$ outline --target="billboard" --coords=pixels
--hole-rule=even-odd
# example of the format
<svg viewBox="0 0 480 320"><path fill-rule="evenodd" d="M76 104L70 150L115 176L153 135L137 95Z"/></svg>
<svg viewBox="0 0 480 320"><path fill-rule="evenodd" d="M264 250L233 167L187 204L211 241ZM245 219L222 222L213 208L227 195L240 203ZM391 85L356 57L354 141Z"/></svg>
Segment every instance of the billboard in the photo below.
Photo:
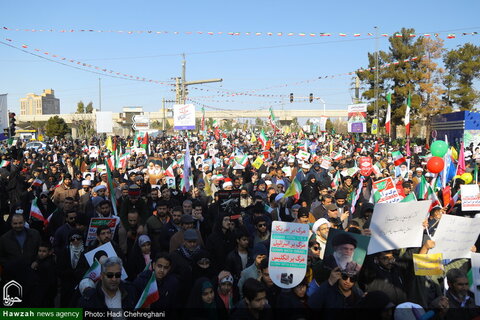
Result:
<svg viewBox="0 0 480 320"><path fill-rule="evenodd" d="M348 132L355 133L363 133L367 132L367 104L355 104L353 105L348 105Z"/></svg>
<svg viewBox="0 0 480 320"><path fill-rule="evenodd" d="M96 123L97 133L112 133L113 131L113 127L112 112L110 111L106 111L104 112L96 112Z"/></svg>
<svg viewBox="0 0 480 320"><path fill-rule="evenodd" d="M173 106L174 116L174 130L195 130L195 106L192 104L177 104Z"/></svg>

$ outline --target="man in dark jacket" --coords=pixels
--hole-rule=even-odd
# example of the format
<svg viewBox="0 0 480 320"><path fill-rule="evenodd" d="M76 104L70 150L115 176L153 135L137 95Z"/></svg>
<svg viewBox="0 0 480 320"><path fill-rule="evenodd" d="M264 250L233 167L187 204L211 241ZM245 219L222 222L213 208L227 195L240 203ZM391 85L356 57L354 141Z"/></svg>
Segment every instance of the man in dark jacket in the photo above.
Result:
<svg viewBox="0 0 480 320"><path fill-rule="evenodd" d="M80 299L79 303L80 307L87 309L116 310L130 310L134 308L138 299L133 285L121 281L122 267L122 261L117 257L109 257L102 265L101 279L94 290L90 290Z"/></svg>
<svg viewBox="0 0 480 320"><path fill-rule="evenodd" d="M14 278L17 280L24 277L25 268L30 266L32 262L36 259L39 246L41 242L41 236L37 230L25 228L25 222L23 214L16 214L12 216L11 223L12 230L5 233L0 239L0 264L3 268L3 272L2 279L7 281ZM16 275L20 275L17 279Z"/></svg>

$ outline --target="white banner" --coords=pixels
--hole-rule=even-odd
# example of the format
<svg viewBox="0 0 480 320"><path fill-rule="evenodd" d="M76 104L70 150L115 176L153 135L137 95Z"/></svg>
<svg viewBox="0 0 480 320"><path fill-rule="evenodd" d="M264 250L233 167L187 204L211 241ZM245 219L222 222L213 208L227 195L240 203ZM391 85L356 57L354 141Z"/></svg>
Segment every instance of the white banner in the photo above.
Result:
<svg viewBox="0 0 480 320"><path fill-rule="evenodd" d="M173 106L174 112L174 130L194 130L196 126L195 119L195 106L192 104L179 104Z"/></svg>
<svg viewBox="0 0 480 320"><path fill-rule="evenodd" d="M324 116L323 115L320 119L319 124L319 130L323 132L327 131L326 130L326 124L328 117Z"/></svg>
<svg viewBox="0 0 480 320"><path fill-rule="evenodd" d="M475 304L480 307L480 253L471 253L472 274L473 278L472 290L475 296Z"/></svg>
<svg viewBox="0 0 480 320"><path fill-rule="evenodd" d="M480 232L480 218L471 218L449 215L443 215L438 225L438 227L432 239L435 243L435 247L428 252L431 253L442 253L444 259L451 259L470 258L470 249L475 243Z"/></svg>
<svg viewBox="0 0 480 320"><path fill-rule="evenodd" d="M7 94L0 94L0 130L7 129L9 126L8 112L7 99Z"/></svg>
<svg viewBox="0 0 480 320"><path fill-rule="evenodd" d="M462 211L480 211L480 192L479 185L475 184L471 184L467 185L461 185L461 201Z"/></svg>
<svg viewBox="0 0 480 320"><path fill-rule="evenodd" d="M392 203L379 203L375 204L373 214L371 218L370 229L372 234L368 249L368 255L383 251L395 249L414 247L422 247L423 229L422 223L428 215L431 203L430 199L425 201L419 201Z"/></svg>
<svg viewBox="0 0 480 320"><path fill-rule="evenodd" d="M304 278L306 273L307 263L308 248L309 228L308 224L291 223L279 221L273 221L271 232L269 263L269 271L272 281L281 288L292 288L298 285Z"/></svg>
<svg viewBox="0 0 480 320"><path fill-rule="evenodd" d="M112 112L110 111L106 111L104 112L96 112L96 123L97 133L112 133L113 131L113 127Z"/></svg>

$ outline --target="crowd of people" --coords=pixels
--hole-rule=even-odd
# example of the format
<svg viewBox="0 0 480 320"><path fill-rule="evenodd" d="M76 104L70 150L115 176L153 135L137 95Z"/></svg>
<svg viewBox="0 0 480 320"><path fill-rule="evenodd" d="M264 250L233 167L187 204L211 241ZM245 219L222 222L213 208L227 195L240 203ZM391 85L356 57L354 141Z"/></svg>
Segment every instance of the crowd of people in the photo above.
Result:
<svg viewBox="0 0 480 320"><path fill-rule="evenodd" d="M323 319L336 319L352 310L367 310L370 319L437 319L470 319L480 315L466 275L471 266L470 259L456 259L445 264L445 276L418 276L414 274L412 256L416 253L426 253L436 245L430 238L444 214L473 217L472 212L462 211L459 198L452 202L442 201L442 186L438 190L440 199L424 223L425 235L421 248L403 248L367 255L363 265L357 265L346 250L328 258L324 256L329 232L333 229L370 236L370 223L375 204L371 184L381 178L392 177L401 198L416 193L422 180L431 182L434 177L425 167L429 151L424 141L419 140L412 153L404 143L395 144L386 139L348 135L310 134L271 134L267 143L251 132L237 130L228 134L165 135L152 138L142 148L134 138L111 137L104 139L52 141L45 149L25 149L25 143L2 147L2 166L0 170L0 209L5 219L0 219L0 251L1 285L15 279L23 288L22 300L16 307L79 307L104 310L131 310L135 308L151 277L155 278L159 297L148 306L148 310L174 310L180 319L308 319L321 315ZM306 224L310 230L307 267L304 279L292 289L284 289L274 283L269 274L269 253L272 221L281 221ZM466 171L473 172L476 165L477 151L466 145ZM359 167L359 157L370 157L375 167L365 177ZM456 176L447 183L454 195L464 181ZM101 276L92 279L88 272L95 261L101 265ZM406 165L396 166L392 154L396 150L405 155ZM344 236L333 246L356 247L356 242ZM112 223L93 226L92 220L105 218ZM294 183L300 184L299 195L288 193Z"/></svg>

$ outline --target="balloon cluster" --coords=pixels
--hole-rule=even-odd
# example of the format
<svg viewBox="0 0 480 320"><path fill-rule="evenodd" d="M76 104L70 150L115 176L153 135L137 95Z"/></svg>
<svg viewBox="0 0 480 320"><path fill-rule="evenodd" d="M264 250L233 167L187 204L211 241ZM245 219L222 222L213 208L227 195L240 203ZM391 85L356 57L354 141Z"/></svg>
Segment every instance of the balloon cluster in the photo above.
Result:
<svg viewBox="0 0 480 320"><path fill-rule="evenodd" d="M437 140L432 143L431 147L431 151L432 157L428 160L427 164L427 168L429 172L434 173L440 173L444 168L445 164L443 158L445 154L446 154L448 150L448 146L446 142L441 140Z"/></svg>

